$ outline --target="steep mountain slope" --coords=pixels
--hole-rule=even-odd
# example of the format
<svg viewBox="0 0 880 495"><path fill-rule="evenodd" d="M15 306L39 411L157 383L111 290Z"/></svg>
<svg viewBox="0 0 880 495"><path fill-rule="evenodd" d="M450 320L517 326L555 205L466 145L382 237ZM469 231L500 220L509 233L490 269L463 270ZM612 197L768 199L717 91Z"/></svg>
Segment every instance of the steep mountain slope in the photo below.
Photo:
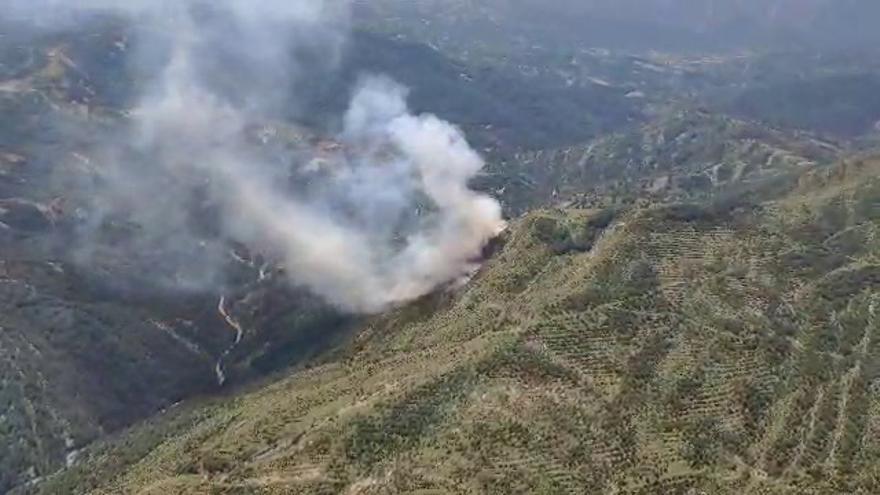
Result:
<svg viewBox="0 0 880 495"><path fill-rule="evenodd" d="M131 62L145 51L137 45L136 29L115 18L99 18L46 34L0 17L0 205L0 414L0 492L37 480L74 461L81 447L185 399L276 372L320 351L349 330L357 319L338 311L304 290L292 288L275 267L245 247L211 237L216 210L201 200L194 185L191 203L152 221L176 222L190 234L167 240L145 237L138 212L107 215L99 201L101 185L113 178L113 157L138 96L156 77L148 64ZM280 116L297 122L271 122L255 124L251 141L293 163L290 150L299 142L316 142L338 130L338 118L362 73L386 73L413 87L412 104L417 110L434 112L461 123L481 147L509 150L579 142L638 118L638 110L618 89L545 87L511 74L493 70L474 71L422 45L396 41L384 35L358 33L337 72L299 87L297 109ZM216 257L221 273L205 275L192 267L193 256ZM232 69L216 79L233 91L245 84ZM156 68L161 66L161 47L149 47L157 51ZM205 250L205 239L216 248Z"/></svg>
<svg viewBox="0 0 880 495"><path fill-rule="evenodd" d="M87 461L41 485L44 493L91 491L95 493L431 493L748 493L873 493L878 491L880 347L877 306L880 301L880 159L854 159L832 167L812 167L765 198L630 208L626 210L559 210L534 212L517 221L483 271L454 296L437 295L372 321L343 352L320 365L236 397L172 412L93 452Z"/></svg>
<svg viewBox="0 0 880 495"><path fill-rule="evenodd" d="M36 44L8 46L3 65L11 69L0 90L0 110L5 115L0 128L0 308L0 370L0 392L0 491L55 470L74 458L78 449L107 432L116 430L192 394L214 387L213 360L229 333L212 312L212 298L166 297L139 290L139 271L132 259L106 258L92 270L81 270L72 242L80 225L75 207L80 198L71 196L77 179L88 175L91 162L80 153L88 141L70 142L63 137L66 126L99 135L107 115L97 110L92 117L78 95L83 86L70 60L48 42L44 52Z"/></svg>

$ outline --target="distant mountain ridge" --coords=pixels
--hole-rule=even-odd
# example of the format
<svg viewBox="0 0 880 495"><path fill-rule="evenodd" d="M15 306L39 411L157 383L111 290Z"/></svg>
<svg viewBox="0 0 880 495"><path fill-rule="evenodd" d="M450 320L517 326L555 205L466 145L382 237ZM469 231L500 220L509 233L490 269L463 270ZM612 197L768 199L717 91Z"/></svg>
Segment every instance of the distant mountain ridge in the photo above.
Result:
<svg viewBox="0 0 880 495"><path fill-rule="evenodd" d="M690 48L695 50L741 48L772 43L837 46L868 45L877 43L880 37L874 28L874 21L880 18L880 4L871 0L561 0L549 3L533 0L492 0L488 2L421 0L401 2L397 0L379 0L377 7L363 6L364 10L382 15L390 11L397 15L417 15L428 21L442 22L443 17L456 18L460 21L526 32L539 32L552 37L553 31L589 45L647 49L688 48L688 43L702 43Z"/></svg>

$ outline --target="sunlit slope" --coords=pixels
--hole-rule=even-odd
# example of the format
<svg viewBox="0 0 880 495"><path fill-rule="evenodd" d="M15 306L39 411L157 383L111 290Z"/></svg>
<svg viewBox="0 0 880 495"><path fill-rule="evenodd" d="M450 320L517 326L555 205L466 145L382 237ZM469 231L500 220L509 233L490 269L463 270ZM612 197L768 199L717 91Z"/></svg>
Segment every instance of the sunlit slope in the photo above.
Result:
<svg viewBox="0 0 880 495"><path fill-rule="evenodd" d="M757 203L660 206L628 211L542 211L516 221L503 247L471 284L454 297L426 300L374 321L341 357L234 399L174 413L95 453L90 460L42 485L47 494L91 489L96 493L690 493L877 493L880 489L880 330L877 313L880 298L880 161L856 161L807 173L780 198Z"/></svg>

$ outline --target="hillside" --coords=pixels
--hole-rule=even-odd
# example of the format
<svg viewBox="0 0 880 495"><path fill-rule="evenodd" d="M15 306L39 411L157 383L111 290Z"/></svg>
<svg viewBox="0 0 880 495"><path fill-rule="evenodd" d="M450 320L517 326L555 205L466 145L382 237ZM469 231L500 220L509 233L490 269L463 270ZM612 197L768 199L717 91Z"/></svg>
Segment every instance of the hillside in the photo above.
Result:
<svg viewBox="0 0 880 495"><path fill-rule="evenodd" d="M829 164L844 152L841 144L808 134L780 130L752 121L740 120L708 111L673 107L644 123L576 145L519 152L508 158L490 164L484 186L493 189L511 210L519 212L552 198L555 203L594 207L633 203L639 201L683 201L743 195L750 190L771 188L801 174L812 166Z"/></svg>
<svg viewBox="0 0 880 495"><path fill-rule="evenodd" d="M0 492L35 481L75 462L82 448L188 398L208 394L282 370L324 350L348 332L359 318L341 312L303 289L291 286L285 276L258 253L216 235L217 207L201 198L197 180L192 181L189 197L163 200L160 212L116 208L102 188L118 171L108 153L131 124L130 112L142 90L154 81L161 61L155 67L133 63L140 49L134 27L116 18L101 18L46 34L0 17L0 205L0 454ZM436 112L461 124L481 148L506 150L581 142L639 117L639 110L618 89L546 87L501 70L473 70L423 45L398 41L386 35L358 32L338 71L298 89L299 105L290 105L276 121L254 123L250 141L261 145L260 153L280 155L294 167L297 146L333 136L353 86L364 73L386 73L412 87L411 104L420 111ZM236 92L246 83L227 67L216 83ZM150 226L169 224L183 235L150 236ZM193 258L213 259L216 272L203 272ZM158 182L146 172L132 181L147 187Z"/></svg>
<svg viewBox="0 0 880 495"><path fill-rule="evenodd" d="M880 245L876 242L880 218L880 160L855 158L831 167L811 167L772 195L735 204L706 202L648 206L619 210L542 210L517 220L492 258L472 282L453 295L437 295L373 320L343 350L319 364L231 398L183 406L93 451L87 460L40 486L44 494L89 491L93 493L623 493L873 493L877 491L880 357L876 308L880 294Z"/></svg>
<svg viewBox="0 0 880 495"><path fill-rule="evenodd" d="M356 0L354 12L310 25L299 2L167 2L173 15L142 7L166 2L44 1L12 0L0 17L0 479L0 493L398 493L402 492L539 493L812 493L877 491L878 374L875 342L880 201L880 74L869 0L619 1L449 0ZM491 236L503 222L493 199L499 200L511 228L484 250L450 253L448 278L429 277L433 256L408 256L416 294L436 293L374 317L347 312L387 310L387 306L350 306L332 297L376 273L397 273L400 245L447 245L415 234L427 228L461 245L460 225L475 203L440 221L441 206L397 147L416 147L435 170L452 167L433 146L456 148L466 171L451 188L443 172L434 177L454 196L477 194L492 209ZM386 119L408 115L433 132L401 138ZM318 268L349 269L355 274L329 291ZM365 237L320 239L327 229L356 234L363 223ZM321 267L289 244L317 246ZM371 297L390 286L363 284ZM473 279L447 282L481 267Z"/></svg>

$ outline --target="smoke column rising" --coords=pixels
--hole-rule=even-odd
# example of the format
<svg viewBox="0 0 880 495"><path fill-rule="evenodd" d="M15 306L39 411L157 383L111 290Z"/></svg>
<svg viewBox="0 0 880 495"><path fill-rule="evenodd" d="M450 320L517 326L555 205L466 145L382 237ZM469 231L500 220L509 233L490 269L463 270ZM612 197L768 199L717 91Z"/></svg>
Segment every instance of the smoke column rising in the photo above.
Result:
<svg viewBox="0 0 880 495"><path fill-rule="evenodd" d="M197 13L208 5L195 2L130 2L123 9L113 2L96 0L76 3L76 8L95 8L134 16L141 22L160 22L173 25L171 54L162 75L135 108L129 146L151 157L149 173L161 177L163 185L195 181L205 185L213 204L220 208L222 234L280 262L294 285L302 285L346 311L373 312L425 295L439 286L471 273L484 245L505 227L497 201L471 190L467 184L485 164L456 127L432 115L414 115L407 109L405 89L381 76L365 77L355 90L337 141L340 145L319 163L300 164L295 173L257 153L246 135L249 126L274 119L273 110L298 80L312 77L287 56L300 45L316 46L334 60L343 48L349 11L343 2L320 1L226 0L211 3L207 15ZM230 92L218 91L205 68L216 52L232 53L247 73L247 84ZM170 185L159 198L156 188L133 194L124 168L118 167L114 183L125 186L128 201L142 213L179 200L169 196L187 193ZM310 172L320 177L315 186L295 192L283 186L291 174L308 181ZM149 222L154 236L173 236L180 223ZM207 256L191 263L214 263Z"/></svg>

